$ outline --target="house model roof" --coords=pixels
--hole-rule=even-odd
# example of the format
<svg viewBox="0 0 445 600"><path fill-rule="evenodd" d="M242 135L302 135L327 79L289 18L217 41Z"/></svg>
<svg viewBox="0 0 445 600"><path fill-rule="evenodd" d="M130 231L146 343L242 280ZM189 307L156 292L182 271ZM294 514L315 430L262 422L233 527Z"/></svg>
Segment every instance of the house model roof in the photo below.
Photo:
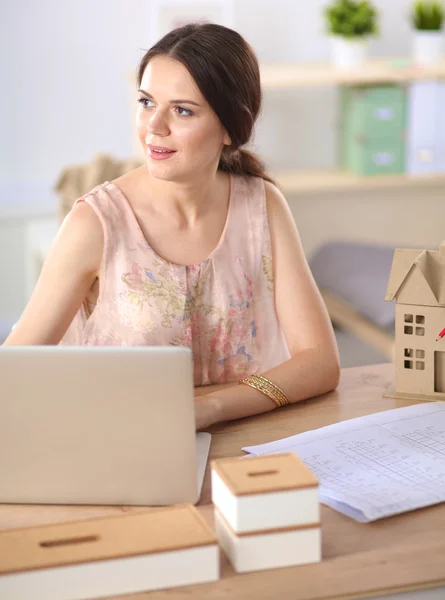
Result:
<svg viewBox="0 0 445 600"><path fill-rule="evenodd" d="M432 250L406 249L395 249L385 300L393 301L412 277L415 281L416 298L413 304L428 306L434 305L445 306L445 241L442 242L438 251Z"/></svg>

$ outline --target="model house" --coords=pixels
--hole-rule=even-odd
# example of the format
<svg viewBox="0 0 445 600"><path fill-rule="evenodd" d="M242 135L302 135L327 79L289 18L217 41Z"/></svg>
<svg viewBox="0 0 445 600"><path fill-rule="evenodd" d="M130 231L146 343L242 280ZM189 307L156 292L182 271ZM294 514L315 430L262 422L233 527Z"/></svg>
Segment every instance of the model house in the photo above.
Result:
<svg viewBox="0 0 445 600"><path fill-rule="evenodd" d="M395 300L395 387L387 395L409 398L418 397L423 399L440 400L445 399L445 338L444 334L445 322L445 242L441 243L439 250L399 249L395 250L386 296L387 301Z"/></svg>

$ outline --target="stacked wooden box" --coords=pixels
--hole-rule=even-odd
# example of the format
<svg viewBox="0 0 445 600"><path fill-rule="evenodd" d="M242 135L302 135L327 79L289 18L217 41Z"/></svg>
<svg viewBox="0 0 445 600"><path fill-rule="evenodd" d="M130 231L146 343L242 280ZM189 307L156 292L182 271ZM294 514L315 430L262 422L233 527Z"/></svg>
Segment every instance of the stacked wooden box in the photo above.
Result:
<svg viewBox="0 0 445 600"><path fill-rule="evenodd" d="M0 598L16 600L75 600L139 592L212 581L219 579L219 551L216 538L195 507L186 504L146 512L54 525L0 532Z"/></svg>
<svg viewBox="0 0 445 600"><path fill-rule="evenodd" d="M216 460L212 462L212 500L215 507L215 524L218 541L236 571L243 572L317 562L321 560L321 537L318 481L314 474L292 452L254 457Z"/></svg>

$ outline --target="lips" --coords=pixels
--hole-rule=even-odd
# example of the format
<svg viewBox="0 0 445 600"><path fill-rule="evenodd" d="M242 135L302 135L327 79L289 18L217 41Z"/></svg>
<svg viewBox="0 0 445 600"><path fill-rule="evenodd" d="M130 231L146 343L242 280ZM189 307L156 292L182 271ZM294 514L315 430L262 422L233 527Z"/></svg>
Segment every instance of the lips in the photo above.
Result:
<svg viewBox="0 0 445 600"><path fill-rule="evenodd" d="M174 152L174 150L169 149L171 148L166 148L163 146L152 146L150 143L148 146L152 152Z"/></svg>
<svg viewBox="0 0 445 600"><path fill-rule="evenodd" d="M158 161L166 160L170 158L176 154L176 151L170 149L170 148L158 146L154 146L149 144L147 153L149 157L153 160Z"/></svg>
<svg viewBox="0 0 445 600"><path fill-rule="evenodd" d="M175 151L169 148L160 146L156 146L149 144L148 143L148 148L149 148L151 152L160 153L158 154L167 153L174 153Z"/></svg>

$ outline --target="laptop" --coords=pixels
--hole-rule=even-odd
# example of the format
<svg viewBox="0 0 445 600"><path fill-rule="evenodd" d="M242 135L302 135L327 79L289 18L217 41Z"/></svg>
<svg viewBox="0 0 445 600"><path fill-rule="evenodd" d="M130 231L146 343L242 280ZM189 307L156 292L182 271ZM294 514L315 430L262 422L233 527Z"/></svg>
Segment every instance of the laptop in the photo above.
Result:
<svg viewBox="0 0 445 600"><path fill-rule="evenodd" d="M169 505L181 503L196 503L199 496L210 444L210 435L195 433L193 372L191 351L187 348L157 346L147 347L2 346L0 350L0 503L90 504L111 505Z"/></svg>

